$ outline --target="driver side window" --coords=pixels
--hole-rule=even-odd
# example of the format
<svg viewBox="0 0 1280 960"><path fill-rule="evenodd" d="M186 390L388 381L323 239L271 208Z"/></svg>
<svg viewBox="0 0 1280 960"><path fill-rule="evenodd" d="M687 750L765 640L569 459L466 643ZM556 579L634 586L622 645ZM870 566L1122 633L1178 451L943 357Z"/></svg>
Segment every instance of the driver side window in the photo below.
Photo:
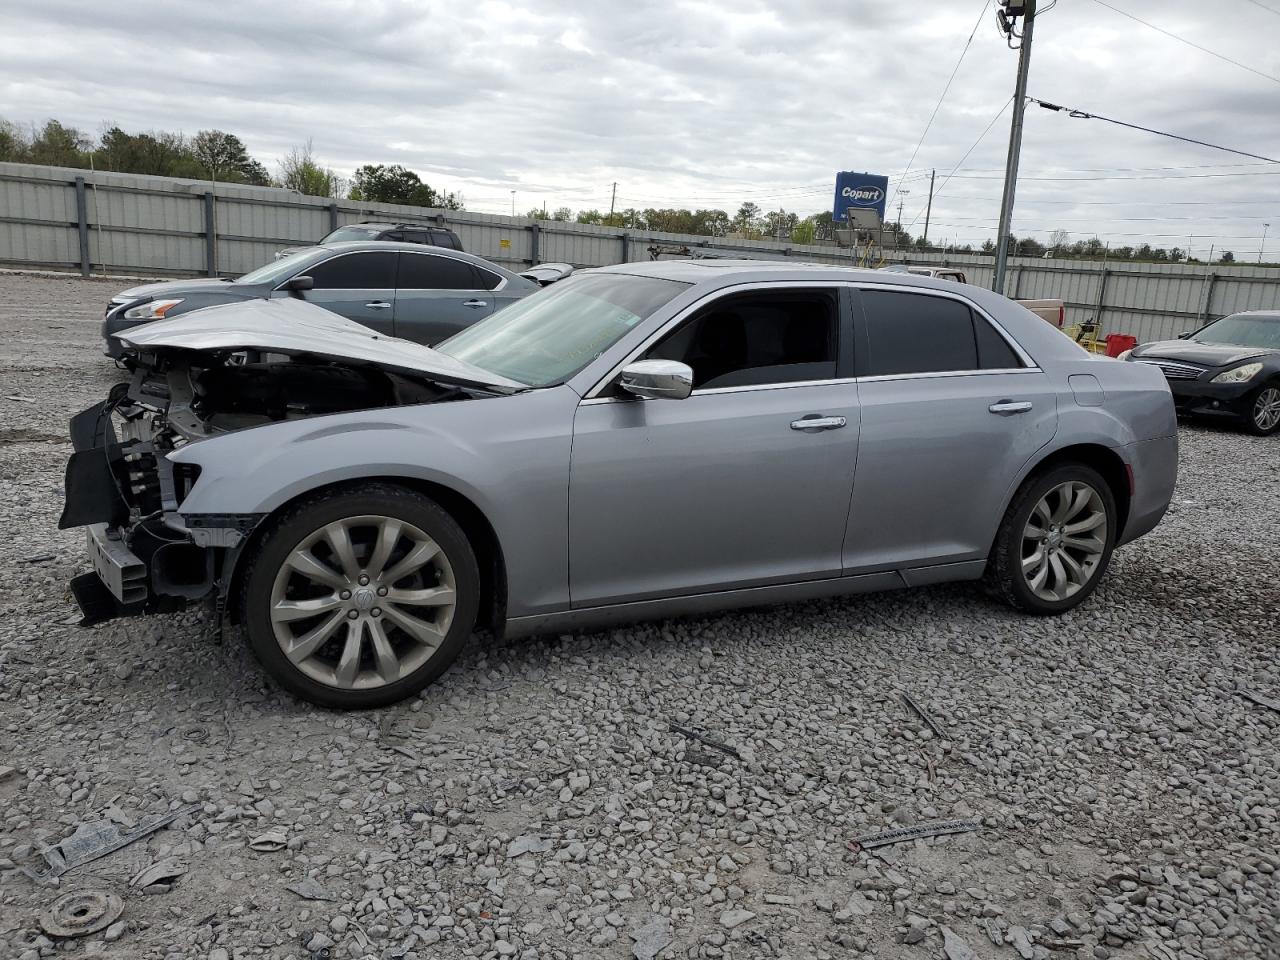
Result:
<svg viewBox="0 0 1280 960"><path fill-rule="evenodd" d="M720 298L684 322L647 351L643 359L666 359L686 363L694 372L694 391L731 387L750 386L832 379L836 377L838 298L834 290L806 289L789 291L746 293Z"/></svg>

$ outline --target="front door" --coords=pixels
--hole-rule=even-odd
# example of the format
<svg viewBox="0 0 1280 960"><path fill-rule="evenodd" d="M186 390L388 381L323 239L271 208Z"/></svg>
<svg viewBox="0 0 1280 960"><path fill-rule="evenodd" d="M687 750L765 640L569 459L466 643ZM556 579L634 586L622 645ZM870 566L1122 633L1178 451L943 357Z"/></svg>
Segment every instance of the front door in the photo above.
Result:
<svg viewBox="0 0 1280 960"><path fill-rule="evenodd" d="M694 371L694 393L684 400L639 400L613 389L580 405L574 424L569 496L570 589L573 606L579 607L838 576L857 452L860 416L857 383L837 376L841 299L834 288L800 288L724 296L690 317L641 356L685 361Z"/></svg>
<svg viewBox="0 0 1280 960"><path fill-rule="evenodd" d="M393 314L395 294L396 252L356 252L340 255L314 265L304 272L314 279L314 288L301 294L305 300L388 335L393 333Z"/></svg>
<svg viewBox="0 0 1280 960"><path fill-rule="evenodd" d="M985 317L959 299L924 291L863 290L860 299L858 354L862 425L857 476L844 551L844 571L850 574L984 559L988 554L1003 513L1012 479L1057 430L1057 391Z"/></svg>
<svg viewBox="0 0 1280 960"><path fill-rule="evenodd" d="M479 271L469 262L442 254L408 252L401 252L396 287L395 316L395 336L428 345L437 343L493 313L495 299L491 292L483 287Z"/></svg>

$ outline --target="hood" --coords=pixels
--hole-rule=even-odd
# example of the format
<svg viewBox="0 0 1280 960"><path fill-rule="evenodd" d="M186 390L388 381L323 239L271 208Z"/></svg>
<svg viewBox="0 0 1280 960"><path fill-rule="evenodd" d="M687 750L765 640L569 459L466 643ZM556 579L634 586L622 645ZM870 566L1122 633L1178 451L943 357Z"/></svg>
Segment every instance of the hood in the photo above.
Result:
<svg viewBox="0 0 1280 960"><path fill-rule="evenodd" d="M216 291L224 293L234 291L231 281L215 279L185 279L145 284L122 291L113 298L113 302L120 303L144 298L153 299L178 296L195 292Z"/></svg>
<svg viewBox="0 0 1280 960"><path fill-rule="evenodd" d="M1272 349L1225 344L1217 344L1178 339L1143 344L1135 348L1130 356L1134 359L1145 358L1174 360L1209 367L1232 365L1249 359L1276 354L1280 351Z"/></svg>
<svg viewBox="0 0 1280 960"><path fill-rule="evenodd" d="M249 350L288 355L304 354L331 360L369 364L390 370L426 376L438 382L464 386L477 386L510 394L528 387L410 341L382 335L360 324L302 300L290 299L256 299L204 308L173 319L144 324L116 334L127 347L148 352L163 348L220 352Z"/></svg>

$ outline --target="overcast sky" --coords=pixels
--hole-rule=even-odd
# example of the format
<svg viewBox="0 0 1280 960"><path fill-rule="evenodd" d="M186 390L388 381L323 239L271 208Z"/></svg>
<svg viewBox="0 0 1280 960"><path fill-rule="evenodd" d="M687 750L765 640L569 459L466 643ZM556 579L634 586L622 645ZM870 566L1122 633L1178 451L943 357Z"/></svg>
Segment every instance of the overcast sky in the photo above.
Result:
<svg viewBox="0 0 1280 960"><path fill-rule="evenodd" d="M0 117L28 124L53 117L96 134L107 121L131 131L223 129L236 133L274 173L281 155L310 139L320 160L345 175L366 162L403 163L434 186L462 192L469 209L498 213L541 205L607 209L614 180L620 206L715 206L734 211L743 200L808 214L829 208L837 169L889 174L894 192L983 5L981 0L936 0L913 4L866 0L677 0L474 2L449 0L221 0L217 4L145 0L11 0L0 6ZM1113 242L1187 247L1203 257L1211 244L1256 258L1265 221L1280 251L1280 167L1029 106L1014 229L1044 239L1054 227ZM1029 93L1039 98L1272 157L1280 157L1280 82L1198 51L1093 0L1060 0L1037 21ZM929 238L978 243L994 234L1010 118L1006 110L949 183L942 182L1012 95L1018 55L1006 47L988 7L954 82L902 185L905 223L921 230L930 169L939 173ZM1115 7L1272 77L1280 77L1280 0L1106 0Z"/></svg>

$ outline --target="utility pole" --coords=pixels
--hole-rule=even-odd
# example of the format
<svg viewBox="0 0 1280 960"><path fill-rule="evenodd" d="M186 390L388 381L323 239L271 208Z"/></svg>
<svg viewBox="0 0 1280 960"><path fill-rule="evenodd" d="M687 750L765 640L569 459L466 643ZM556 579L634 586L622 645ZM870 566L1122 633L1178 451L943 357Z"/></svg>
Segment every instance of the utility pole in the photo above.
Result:
<svg viewBox="0 0 1280 960"><path fill-rule="evenodd" d="M936 170L931 170L929 194L926 210L926 214L923 233L923 241L927 249L928 234L931 212L931 207L934 190L934 183L936 174Z"/></svg>
<svg viewBox="0 0 1280 960"><path fill-rule="evenodd" d="M1003 294L1008 253L1008 245L1015 195L1026 101L1026 93L1036 7L1036 0L1027 0L1020 5L1017 0L1003 0L1010 13L1016 15L1015 6L1022 6L1023 22L1009 144L997 239L993 290ZM1001 22L1007 22L1004 11L999 11Z"/></svg>
<svg viewBox="0 0 1280 960"><path fill-rule="evenodd" d="M515 214L515 206L516 192L514 189L510 191L511 193L511 214L514 218Z"/></svg>
<svg viewBox="0 0 1280 960"><path fill-rule="evenodd" d="M899 208L897 220L895 227L896 246L900 249L903 247L902 228L902 218L904 201L903 199L904 195L909 194L911 191L899 189L897 192L899 201Z"/></svg>
<svg viewBox="0 0 1280 960"><path fill-rule="evenodd" d="M1258 262L1260 265L1263 261L1263 254L1267 232L1269 228L1269 223L1264 223L1258 258Z"/></svg>
<svg viewBox="0 0 1280 960"><path fill-rule="evenodd" d="M616 192L617 182L615 181L612 186L611 201L609 215L609 222L611 226L614 213L616 200Z"/></svg>

